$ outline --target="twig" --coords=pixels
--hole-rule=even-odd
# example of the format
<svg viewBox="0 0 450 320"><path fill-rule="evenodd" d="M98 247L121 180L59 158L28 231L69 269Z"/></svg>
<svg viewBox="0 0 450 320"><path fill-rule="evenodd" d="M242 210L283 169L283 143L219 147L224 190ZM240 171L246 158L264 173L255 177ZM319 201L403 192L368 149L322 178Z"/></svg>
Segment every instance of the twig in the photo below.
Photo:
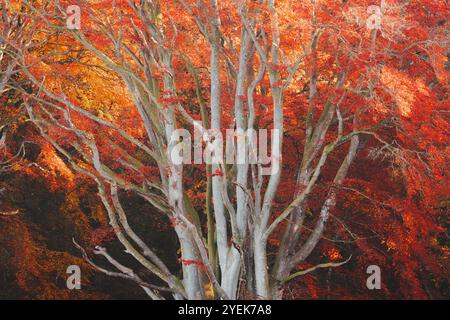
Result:
<svg viewBox="0 0 450 320"><path fill-rule="evenodd" d="M345 264L350 261L350 260L352 256L351 255L348 259L342 262L336 263L331 262L327 263L320 264L312 267L305 270L302 270L288 276L286 280L287 281L291 280L299 276L305 275L317 269L322 268L337 267Z"/></svg>

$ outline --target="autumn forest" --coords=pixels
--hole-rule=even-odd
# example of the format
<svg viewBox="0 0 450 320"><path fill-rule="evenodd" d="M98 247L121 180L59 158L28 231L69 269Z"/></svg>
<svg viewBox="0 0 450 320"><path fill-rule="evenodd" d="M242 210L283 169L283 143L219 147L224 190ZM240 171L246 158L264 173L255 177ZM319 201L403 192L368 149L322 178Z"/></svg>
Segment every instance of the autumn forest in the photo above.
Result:
<svg viewBox="0 0 450 320"><path fill-rule="evenodd" d="M450 299L449 222L449 30L449 2L442 0L0 0L0 300L83 300L138 299L163 300Z"/></svg>

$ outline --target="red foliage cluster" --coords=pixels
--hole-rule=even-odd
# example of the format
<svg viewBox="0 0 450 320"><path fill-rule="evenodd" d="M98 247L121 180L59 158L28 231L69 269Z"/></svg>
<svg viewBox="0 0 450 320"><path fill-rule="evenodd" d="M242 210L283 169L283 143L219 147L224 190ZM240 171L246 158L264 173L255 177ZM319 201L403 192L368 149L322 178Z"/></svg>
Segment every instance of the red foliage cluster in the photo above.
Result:
<svg viewBox="0 0 450 320"><path fill-rule="evenodd" d="M186 260L179 258L178 261L187 266L193 265L197 266L198 269L206 272L207 270L203 263L195 260Z"/></svg>
<svg viewBox="0 0 450 320"><path fill-rule="evenodd" d="M100 227L96 229L91 233L91 244L93 247L100 246L104 245L112 241L116 238L116 234L113 228L111 227Z"/></svg>
<svg viewBox="0 0 450 320"><path fill-rule="evenodd" d="M207 174L208 177L222 176L225 174L219 169L216 170L212 173L211 174Z"/></svg>

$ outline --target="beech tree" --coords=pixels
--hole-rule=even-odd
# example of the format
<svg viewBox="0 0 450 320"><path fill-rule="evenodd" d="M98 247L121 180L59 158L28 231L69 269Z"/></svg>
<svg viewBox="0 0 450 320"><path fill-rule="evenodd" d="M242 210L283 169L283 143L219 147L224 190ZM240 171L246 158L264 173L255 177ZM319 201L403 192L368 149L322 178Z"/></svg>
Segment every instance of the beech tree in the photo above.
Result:
<svg viewBox="0 0 450 320"><path fill-rule="evenodd" d="M434 91L445 78L445 27L439 22L446 7L436 1L386 1L375 7L368 1L242 1L177 1L123 1L79 1L63 4L59 1L23 2L52 37L44 51L22 50L18 63L35 88L33 95L22 90L28 115L40 133L75 170L95 181L112 229L127 253L158 279L154 284L144 280L137 272L119 261L105 247L97 246L93 257L74 240L86 260L102 273L134 281L153 299L208 299L236 299L241 298L282 299L286 282L320 268L338 267L351 260L351 255L336 261L324 261L305 270L297 267L308 259L323 237L343 191L353 192L344 186L355 164L375 158L412 165L416 160L426 164L429 154L419 152L407 141L415 134L406 125L413 112L419 112L423 106L439 109L442 104ZM123 202L125 193L136 194L170 219L179 242L182 277L178 277L155 252L129 224ZM51 74L42 64L49 51L53 52L53 59L63 59L101 77L115 77L130 100L118 116L96 112L82 100L64 78L64 63L60 63ZM178 129L201 132L206 147L225 144L220 134L227 129L235 129L239 155L245 157L244 163L228 164L220 151L213 154L217 162L204 165L179 163L171 156L181 142L189 146L190 138L177 136ZM265 164L260 158L254 165L248 161L259 147L251 137L242 133L250 129L269 129L274 131L270 146L272 158L270 175L264 175ZM204 191L201 209L192 196L200 183ZM423 78L411 75L409 66L424 70ZM276 200L285 190L291 191L288 203ZM96 256L102 256L113 268L99 266ZM80 27L68 28L67 22L80 18ZM269 248L272 238L279 239L279 246ZM407 139L400 142L394 132L400 132ZM411 82L418 88L413 92L406 91ZM298 145L298 154L293 155L292 143ZM68 5L80 7L80 16Z"/></svg>

